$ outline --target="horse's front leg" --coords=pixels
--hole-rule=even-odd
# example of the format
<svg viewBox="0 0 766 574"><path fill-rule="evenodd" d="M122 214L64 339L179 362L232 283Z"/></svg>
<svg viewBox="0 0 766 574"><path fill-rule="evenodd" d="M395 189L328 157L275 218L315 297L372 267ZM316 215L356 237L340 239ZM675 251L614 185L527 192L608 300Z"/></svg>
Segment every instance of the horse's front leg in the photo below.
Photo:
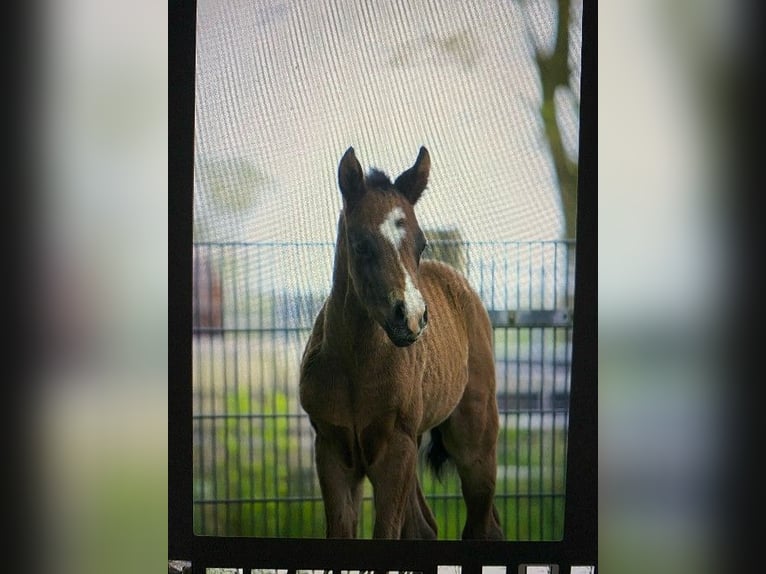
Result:
<svg viewBox="0 0 766 574"><path fill-rule="evenodd" d="M327 538L356 538L358 519L361 504L363 475L355 463L353 451L352 433L346 429L329 425L317 425L317 434L315 444L316 465L325 511Z"/></svg>
<svg viewBox="0 0 766 574"><path fill-rule="evenodd" d="M364 456L368 462L368 475L373 486L375 511L374 538L391 539L400 539L408 505L413 501L412 497L415 487L416 475L417 447L415 437L391 428L389 432L364 441L365 449Z"/></svg>

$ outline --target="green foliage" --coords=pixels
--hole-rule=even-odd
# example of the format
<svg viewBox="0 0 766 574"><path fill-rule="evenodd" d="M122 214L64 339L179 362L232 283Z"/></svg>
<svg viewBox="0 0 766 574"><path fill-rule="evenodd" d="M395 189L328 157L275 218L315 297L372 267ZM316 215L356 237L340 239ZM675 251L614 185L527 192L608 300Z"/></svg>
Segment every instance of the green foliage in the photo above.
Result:
<svg viewBox="0 0 766 574"><path fill-rule="evenodd" d="M428 34L423 37L399 43L395 48L393 55L389 59L389 63L393 66L399 68L413 65L426 51L433 55L437 60L446 65L458 64L465 69L472 69L481 57L481 44L471 29L467 28L444 34Z"/></svg>
<svg viewBox="0 0 766 574"><path fill-rule="evenodd" d="M259 402L257 415L253 416L254 405L252 396L243 386L238 393L231 393L226 396L227 418L216 420L213 444L206 449L211 452L215 446L215 454L206 453L214 462L200 474L196 473L194 479L195 495L197 499L229 500L225 505L195 505L195 533L269 537L286 532L285 536L311 536L323 530L323 516L318 494L311 467L298 459L301 452L300 437L296 430L296 419L290 416L290 398L282 391L276 390L264 396L264 400Z"/></svg>
<svg viewBox="0 0 766 574"><path fill-rule="evenodd" d="M198 180L204 188L211 207L221 212L235 212L251 208L255 203L257 195L254 191L260 186L267 182L268 178L249 160L241 156L229 159L199 159L196 166Z"/></svg>
<svg viewBox="0 0 766 574"><path fill-rule="evenodd" d="M233 219L242 218L256 207L260 188L270 182L269 178L249 159L241 157L223 159L197 158L195 165L195 188L194 241L220 240L221 226L216 224L221 217L226 217L227 225L231 227Z"/></svg>

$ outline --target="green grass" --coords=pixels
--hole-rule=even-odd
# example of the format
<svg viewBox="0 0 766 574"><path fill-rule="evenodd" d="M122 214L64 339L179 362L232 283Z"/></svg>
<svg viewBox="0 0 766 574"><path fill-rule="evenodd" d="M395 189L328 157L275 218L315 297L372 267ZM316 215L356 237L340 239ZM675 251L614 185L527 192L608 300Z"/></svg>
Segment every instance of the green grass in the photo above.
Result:
<svg viewBox="0 0 766 574"><path fill-rule="evenodd" d="M513 357L517 355L521 357L527 357L531 349L536 348L544 349L547 356L567 357L567 350L571 345L571 329L557 328L524 327L522 328L497 328L493 330L493 337L494 355L497 360L507 357Z"/></svg>

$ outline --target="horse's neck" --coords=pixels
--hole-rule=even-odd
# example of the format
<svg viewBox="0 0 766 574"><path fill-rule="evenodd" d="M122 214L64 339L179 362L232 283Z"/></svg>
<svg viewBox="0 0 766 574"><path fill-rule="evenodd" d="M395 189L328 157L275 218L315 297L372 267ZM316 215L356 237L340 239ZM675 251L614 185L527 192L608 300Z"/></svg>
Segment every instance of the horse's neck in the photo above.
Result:
<svg viewBox="0 0 766 574"><path fill-rule="evenodd" d="M341 216L338 228L338 236L336 245L332 287L325 315L326 335L325 341L332 343L338 343L338 352L353 352L356 341L369 341L374 337L379 336L377 324L371 319L358 297L352 283L348 268L348 253L345 230ZM349 342L344 344L339 342Z"/></svg>

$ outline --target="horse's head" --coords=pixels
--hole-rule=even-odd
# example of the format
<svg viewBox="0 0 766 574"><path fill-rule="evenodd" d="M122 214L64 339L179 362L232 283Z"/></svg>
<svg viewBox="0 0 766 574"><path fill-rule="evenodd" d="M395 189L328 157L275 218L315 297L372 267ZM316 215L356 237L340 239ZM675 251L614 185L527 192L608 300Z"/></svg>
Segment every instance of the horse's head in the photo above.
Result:
<svg viewBox="0 0 766 574"><path fill-rule="evenodd" d="M365 177L352 147L347 150L339 164L339 185L343 198L348 268L354 290L368 313L384 330L395 345L402 347L415 343L428 324L427 306L418 286L418 269L421 255L426 245L424 234L420 228L413 208L426 187L430 166L429 153L422 146L415 164L396 178L393 184L381 171L373 170Z"/></svg>

